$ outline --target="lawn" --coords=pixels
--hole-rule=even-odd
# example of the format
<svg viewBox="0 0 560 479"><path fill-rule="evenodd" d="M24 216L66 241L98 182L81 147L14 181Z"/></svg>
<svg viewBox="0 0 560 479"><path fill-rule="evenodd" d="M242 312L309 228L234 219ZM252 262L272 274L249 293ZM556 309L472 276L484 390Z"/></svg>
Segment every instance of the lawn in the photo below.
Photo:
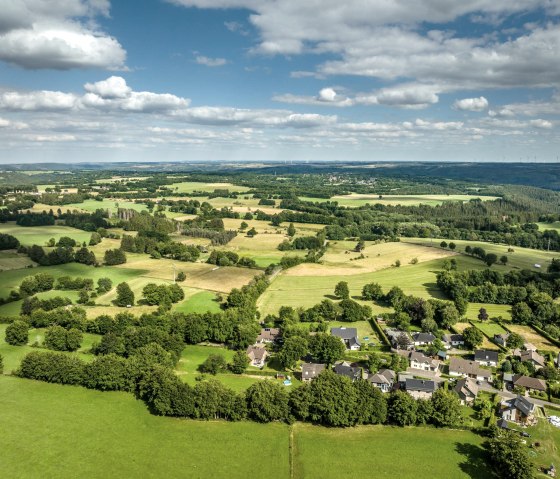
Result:
<svg viewBox="0 0 560 479"><path fill-rule="evenodd" d="M41 246L45 246L48 240L53 238L57 241L64 236L70 237L80 243L85 241L88 243L92 233L66 226L48 226L26 227L16 225L15 222L8 222L6 223L0 223L0 233L9 234L16 237L22 245L29 246L36 244Z"/></svg>
<svg viewBox="0 0 560 479"><path fill-rule="evenodd" d="M324 479L345 477L350 478L400 478L429 479L433 478L474 479L485 479L491 476L486 464L486 458L481 445L484 439L469 431L426 428L397 428L381 426L358 427L350 429L329 429L298 423L294 426L293 478L319 478Z"/></svg>
<svg viewBox="0 0 560 479"><path fill-rule="evenodd" d="M78 387L54 385L4 376L0 376L0 422L3 432L0 436L0 459L3 477L20 478L42 477L49 478L133 478L246 478L248 473L258 467L258 476L274 479L289 478L289 428L281 424L259 424L251 422L230 423L219 421L193 421L160 417L149 414L143 403L126 393L93 391Z"/></svg>
<svg viewBox="0 0 560 479"><path fill-rule="evenodd" d="M484 322L476 320L473 320L473 325L489 337L492 338L497 334L505 334L508 332L504 328L497 323L492 321L486 321Z"/></svg>
<svg viewBox="0 0 560 479"><path fill-rule="evenodd" d="M488 201L497 199L497 197L488 196L466 195L382 195L381 199L376 194L352 194L348 195L340 195L331 197L329 201L336 201L341 206L357 208L369 204L398 205L409 206L424 205L435 206L450 201L458 201L465 202L474 199L480 199L483 201ZM305 197L300 197L301 201L323 202L328 200L324 199Z"/></svg>

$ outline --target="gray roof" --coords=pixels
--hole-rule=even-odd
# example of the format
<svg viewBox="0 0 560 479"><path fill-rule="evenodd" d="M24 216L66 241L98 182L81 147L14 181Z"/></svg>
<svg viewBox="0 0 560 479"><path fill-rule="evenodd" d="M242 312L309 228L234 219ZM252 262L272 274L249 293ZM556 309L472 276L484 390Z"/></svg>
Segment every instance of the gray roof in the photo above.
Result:
<svg viewBox="0 0 560 479"><path fill-rule="evenodd" d="M475 353L475 361L485 361L498 362L498 353L497 351L485 350L476 350Z"/></svg>
<svg viewBox="0 0 560 479"><path fill-rule="evenodd" d="M436 339L434 335L430 333L420 332L416 333L415 332L412 336L414 341L417 342L421 342L428 343L432 342Z"/></svg>
<svg viewBox="0 0 560 479"><path fill-rule="evenodd" d="M443 341L446 342L463 342L464 340L463 335L461 334L445 334L447 335L443 335Z"/></svg>
<svg viewBox="0 0 560 479"><path fill-rule="evenodd" d="M374 374L370 374L367 378L369 382L376 384L384 384L393 385L395 378L395 372L389 369L383 369L378 371L378 373Z"/></svg>
<svg viewBox="0 0 560 479"><path fill-rule="evenodd" d="M512 408L515 408L521 411L525 416L529 416L532 412L534 408L534 404L526 398L521 396L517 396L516 398L511 399L505 402Z"/></svg>
<svg viewBox="0 0 560 479"><path fill-rule="evenodd" d="M475 397L477 396L479 388L474 380L469 378L468 378L458 380L456 385L454 389L458 394L462 394L466 397L467 395L471 395Z"/></svg>
<svg viewBox="0 0 560 479"><path fill-rule="evenodd" d="M455 372L460 374L464 374L480 376L485 377L491 377L491 371L481 368L476 362L472 361L465 360L461 358L457 357L452 357L450 361L449 368L450 373Z"/></svg>
<svg viewBox="0 0 560 479"><path fill-rule="evenodd" d="M500 428L505 429L509 429L508 422L503 418L502 418L497 421L497 426Z"/></svg>
<svg viewBox="0 0 560 479"><path fill-rule="evenodd" d="M353 380L361 378L361 368L357 367L353 367L346 363L340 363L335 365L333 369L336 374L342 375L348 377Z"/></svg>
<svg viewBox="0 0 560 479"><path fill-rule="evenodd" d="M527 376L522 375L518 374L513 377L513 383L515 386L526 387L524 388L534 389L542 391L546 391L546 383L544 380Z"/></svg>
<svg viewBox="0 0 560 479"><path fill-rule="evenodd" d="M409 378L405 379L405 388L407 391L414 390L412 391L430 392L434 392L437 388L435 381L428 380Z"/></svg>
<svg viewBox="0 0 560 479"><path fill-rule="evenodd" d="M358 334L357 333L357 328L336 327L335 328L331 328L331 335L339 337L343 339L350 339L357 338Z"/></svg>
<svg viewBox="0 0 560 479"><path fill-rule="evenodd" d="M325 368L325 364L307 363L302 365L302 379L313 379L319 375Z"/></svg>
<svg viewBox="0 0 560 479"><path fill-rule="evenodd" d="M545 366L546 362L545 358L535 351L522 351L520 354L520 358L522 362L528 361L533 362L540 366Z"/></svg>

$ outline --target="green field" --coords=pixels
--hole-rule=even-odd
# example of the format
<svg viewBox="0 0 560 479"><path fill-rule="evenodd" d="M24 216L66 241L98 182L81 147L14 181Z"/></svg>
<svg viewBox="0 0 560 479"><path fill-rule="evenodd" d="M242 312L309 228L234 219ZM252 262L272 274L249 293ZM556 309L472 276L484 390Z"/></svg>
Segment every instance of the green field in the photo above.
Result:
<svg viewBox="0 0 560 479"><path fill-rule="evenodd" d="M458 201L465 202L474 199L480 199L484 201L496 200L499 197L488 196L466 195L384 195L380 198L375 194L351 194L349 195L342 195L334 196L327 200L322 198L300 197L300 200L305 201L318 202L335 201L341 206L358 208L370 204L396 205L411 206L424 205L435 206L450 201Z"/></svg>
<svg viewBox="0 0 560 479"><path fill-rule="evenodd" d="M466 314L466 318L476 320L478 316L480 308L485 308L490 318L501 316L505 320L511 320L511 306L509 305L483 304L481 303L469 303Z"/></svg>
<svg viewBox="0 0 560 479"><path fill-rule="evenodd" d="M54 297L58 296L65 297L71 299L75 303L78 298L78 291L73 291L51 290L50 291L42 292L36 294L35 296L40 299L45 299ZM9 317L18 316L21 310L21 306L23 302L23 299L18 301L11 302L0 306L0 316L7 316Z"/></svg>
<svg viewBox="0 0 560 479"><path fill-rule="evenodd" d="M186 299L175 307L174 310L184 313L202 313L207 312L216 313L221 310L219 302L216 301L216 295L214 292L206 291L199 291L195 290L192 295L188 294Z"/></svg>
<svg viewBox="0 0 560 479"><path fill-rule="evenodd" d="M0 251L0 272L5 270L20 269L35 265L35 263L29 259L29 257L23 254L20 254L16 252L6 251Z"/></svg>
<svg viewBox="0 0 560 479"><path fill-rule="evenodd" d="M174 190L178 193L183 193L187 194L195 192L213 192L217 189L227 189L231 191L244 192L249 190L249 188L228 183L212 183L190 182L181 182L179 183L174 183L166 186L166 187Z"/></svg>
<svg viewBox="0 0 560 479"><path fill-rule="evenodd" d="M0 376L0 423L2 427L0 438L0 459L2 477L11 478L130 478L246 478L248 473L258 467L258 476L274 479L289 477L289 428L280 424L263 425L250 422L235 423L181 420L150 415L143 403L126 393L105 393L77 387L55 385L4 376Z"/></svg>
<svg viewBox="0 0 560 479"><path fill-rule="evenodd" d="M341 477L352 478L404 478L427 479L431 478L476 479L485 479L491 476L485 462L485 454L481 446L482 438L468 431L452 430L416 427L412 428L396 428L383 426L346 429L330 429L297 423L294 428L294 478L308 478L337 479Z"/></svg>
<svg viewBox="0 0 560 479"><path fill-rule="evenodd" d="M77 229L65 226L50 226L24 227L16 225L15 222L8 222L6 223L0 223L0 233L9 234L16 237L22 245L29 246L36 244L44 247L50 238L54 238L57 242L62 236L67 236L75 240L80 243L84 242L88 243L92 233Z"/></svg>
<svg viewBox="0 0 560 479"><path fill-rule="evenodd" d="M497 334L504 334L508 332L501 326L499 324L492 321L488 321L482 322L477 320L473 321L473 325L489 337L492 338Z"/></svg>
<svg viewBox="0 0 560 479"><path fill-rule="evenodd" d="M116 213L118 208L132 209L139 212L147 209L146 205L118 199L111 200L107 199L100 201L89 199L81 203L74 203L65 205L60 208L64 211L68 209L72 210L77 209L92 212L98 209L108 210L111 213Z"/></svg>
<svg viewBox="0 0 560 479"><path fill-rule="evenodd" d="M541 222L539 223L535 223L537 224L540 231L551 230L553 230L560 234L560 221L555 221L557 222L549 223L545 223Z"/></svg>

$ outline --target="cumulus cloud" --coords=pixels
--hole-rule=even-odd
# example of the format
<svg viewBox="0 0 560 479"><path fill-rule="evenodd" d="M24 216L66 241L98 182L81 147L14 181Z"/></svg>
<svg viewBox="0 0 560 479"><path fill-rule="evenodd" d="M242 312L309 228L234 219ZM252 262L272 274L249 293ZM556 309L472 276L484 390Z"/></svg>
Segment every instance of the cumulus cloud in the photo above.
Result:
<svg viewBox="0 0 560 479"><path fill-rule="evenodd" d="M467 98L455 101L452 107L458 110L465 111L479 112L484 111L488 109L488 100L482 96L477 98Z"/></svg>
<svg viewBox="0 0 560 479"><path fill-rule="evenodd" d="M0 16L0 60L20 66L27 69L39 69L50 68L54 69L89 68L120 69L124 68L126 52L117 40L99 29L95 24L95 17L109 14L109 2L105 0L70 0L60 1L38 0L7 0L0 3L3 12Z"/></svg>
<svg viewBox="0 0 560 479"><path fill-rule="evenodd" d="M361 94L356 97L356 103L368 105L383 105L411 109L418 109L425 108L438 102L439 98L435 91L436 88L432 85L412 84L403 84L392 87L385 88L369 94Z"/></svg>
<svg viewBox="0 0 560 479"><path fill-rule="evenodd" d="M204 65L210 67L218 67L226 65L228 62L226 59L222 58L212 58L204 56L199 55L195 57L195 60L197 64Z"/></svg>
<svg viewBox="0 0 560 479"><path fill-rule="evenodd" d="M320 90L316 96L302 96L290 94L276 95L272 99L277 102L299 104L307 105L328 106L346 107L354 104L353 100L339 93L334 88L328 87Z"/></svg>
<svg viewBox="0 0 560 479"><path fill-rule="evenodd" d="M84 86L85 90L104 98L124 98L130 95L131 89L126 83L125 78L114 76L112 76L104 80L93 83L86 83Z"/></svg>
<svg viewBox="0 0 560 479"><path fill-rule="evenodd" d="M546 129L550 129L553 127L553 123L550 121L542 119L533 119L535 120L530 120L530 125L537 128Z"/></svg>

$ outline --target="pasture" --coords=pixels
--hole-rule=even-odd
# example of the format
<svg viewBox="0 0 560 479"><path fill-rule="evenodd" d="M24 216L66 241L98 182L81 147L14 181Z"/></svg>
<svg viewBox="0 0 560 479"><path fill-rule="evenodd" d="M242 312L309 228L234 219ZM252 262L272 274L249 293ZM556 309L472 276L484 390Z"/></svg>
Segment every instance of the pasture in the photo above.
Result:
<svg viewBox="0 0 560 479"><path fill-rule="evenodd" d="M50 226L24 227L16 225L15 222L7 222L5 223L0 223L0 233L9 234L16 237L23 246L31 246L36 244L44 247L49 239L53 238L57 241L64 236L70 237L80 243L84 242L88 243L92 233L70 227L58 225Z"/></svg>
<svg viewBox="0 0 560 479"><path fill-rule="evenodd" d="M143 403L127 393L93 391L78 387L56 385L4 376L0 376L0 420L3 432L0 436L0 460L3 477L105 478L109 477L178 478L244 478L258 463L259 475L273 479L287 479L289 475L289 428L282 424L259 424L251 422L193 421L161 417L150 415Z"/></svg>
<svg viewBox="0 0 560 479"><path fill-rule="evenodd" d="M220 304L217 300L217 295L213 292L191 288L184 288L186 299L173 308L175 309L173 310L184 313L202 313L207 312L216 313L220 311Z"/></svg>
<svg viewBox="0 0 560 479"><path fill-rule="evenodd" d="M358 194L354 193L347 195L339 195L331 197L329 200L319 198L299 197L303 201L321 202L328 201L335 201L341 206L352 208L356 208L368 205L380 204L385 205L396 205L409 206L426 205L433 206L440 205L445 202L454 201L465 202L475 199L479 199L483 201L489 201L497 199L499 197L489 196L467 195L389 195L367 194Z"/></svg>
<svg viewBox="0 0 560 479"><path fill-rule="evenodd" d="M104 199L101 201L89 199L81 203L75 203L62 206L61 208L64 212L67 209L73 210L76 209L88 212L93 212L99 209L107 210L112 214L117 212L118 208L131 209L139 212L147 209L146 205L120 199Z"/></svg>
<svg viewBox="0 0 560 479"><path fill-rule="evenodd" d="M427 479L431 478L476 479L485 479L491 476L486 463L486 456L482 446L483 438L469 431L427 428L422 427L406 428L398 428L383 426L365 426L348 429L324 428L305 424L295 423L294 428L293 462L294 478L319 478L326 479L343 477L356 478L372 477L379 478L404 478ZM353 454L344 454L340 452L341 447Z"/></svg>
<svg viewBox="0 0 560 479"><path fill-rule="evenodd" d="M183 193L188 194L196 192L213 192L218 189L227 189L231 192L245 192L249 190L249 188L232 184L227 182L221 183L213 183L191 182L186 181L184 182L175 183L165 186L168 188L173 190L177 193Z"/></svg>
<svg viewBox="0 0 560 479"><path fill-rule="evenodd" d="M17 253L15 250L11 251L5 251L0 251L0 272L7 270L27 268L27 267L36 265L35 263L29 259L29 257L25 255Z"/></svg>
<svg viewBox="0 0 560 479"><path fill-rule="evenodd" d="M560 352L560 348L556 346L539 334L529 326L525 325L511 324L506 325L510 331L520 334L524 338L526 342L530 343L537 347L538 351L552 351L556 353Z"/></svg>
<svg viewBox="0 0 560 479"><path fill-rule="evenodd" d="M509 305L484 304L480 303L469 303L466 314L466 318L476 320L478 316L480 308L485 308L489 316L489 318L493 318L501 316L503 319L508 321L511 320L511 306Z"/></svg>
<svg viewBox="0 0 560 479"><path fill-rule="evenodd" d="M501 334L505 334L508 332L504 328L497 323L493 321L483 321L473 320L472 323L474 326L489 337L492 338L496 335Z"/></svg>

